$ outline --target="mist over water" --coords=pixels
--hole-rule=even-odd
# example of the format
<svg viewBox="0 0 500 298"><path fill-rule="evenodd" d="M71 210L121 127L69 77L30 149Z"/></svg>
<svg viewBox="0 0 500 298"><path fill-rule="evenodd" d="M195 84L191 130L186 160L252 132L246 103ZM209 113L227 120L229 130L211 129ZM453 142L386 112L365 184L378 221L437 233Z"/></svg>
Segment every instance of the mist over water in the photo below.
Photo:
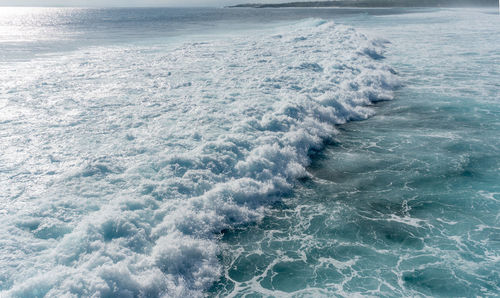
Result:
<svg viewBox="0 0 500 298"><path fill-rule="evenodd" d="M0 297L87 296L143 297L252 295L271 296L430 295L434 296L493 295L499 293L498 254L499 224L498 154L499 44L499 17L480 11L448 10L344 10L106 9L11 9L0 22L0 128Z"/></svg>

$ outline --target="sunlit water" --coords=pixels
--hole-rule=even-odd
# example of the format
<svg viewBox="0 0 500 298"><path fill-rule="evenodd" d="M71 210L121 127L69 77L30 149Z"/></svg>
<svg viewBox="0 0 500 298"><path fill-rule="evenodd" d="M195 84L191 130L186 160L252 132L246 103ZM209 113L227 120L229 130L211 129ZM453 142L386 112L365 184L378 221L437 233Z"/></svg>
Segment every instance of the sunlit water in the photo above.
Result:
<svg viewBox="0 0 500 298"><path fill-rule="evenodd" d="M500 176L500 97L500 18L492 11L442 10L389 10L115 9L2 9L0 23L0 296L31 297L74 295L79 296L200 296L204 295L301 296L351 296L355 294L387 296L497 296L500 292Z"/></svg>

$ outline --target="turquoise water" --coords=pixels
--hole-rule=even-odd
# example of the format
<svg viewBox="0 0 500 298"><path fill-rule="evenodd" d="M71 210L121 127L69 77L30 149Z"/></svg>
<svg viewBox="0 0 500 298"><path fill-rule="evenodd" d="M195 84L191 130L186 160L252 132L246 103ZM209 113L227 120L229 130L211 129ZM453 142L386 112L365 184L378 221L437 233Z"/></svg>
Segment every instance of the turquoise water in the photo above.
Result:
<svg viewBox="0 0 500 298"><path fill-rule="evenodd" d="M0 10L0 297L118 297L285 296L302 297L333 296L498 296L500 292L500 227L499 144L500 20L496 10L398 9L135 9L8 8Z"/></svg>
<svg viewBox="0 0 500 298"><path fill-rule="evenodd" d="M213 289L212 293L257 296L334 296L371 295L387 297L414 296L497 296L500 292L500 86L500 20L498 16L475 11L446 10L427 13L351 19L348 23L390 40L386 59L396 69L405 83L396 93L394 101L378 103L375 108L376 115L368 120L343 124L324 150L314 155L312 164L308 168L309 177L300 181L291 196L272 208L260 224L226 233L223 238L224 253L221 259L225 267L225 276Z"/></svg>

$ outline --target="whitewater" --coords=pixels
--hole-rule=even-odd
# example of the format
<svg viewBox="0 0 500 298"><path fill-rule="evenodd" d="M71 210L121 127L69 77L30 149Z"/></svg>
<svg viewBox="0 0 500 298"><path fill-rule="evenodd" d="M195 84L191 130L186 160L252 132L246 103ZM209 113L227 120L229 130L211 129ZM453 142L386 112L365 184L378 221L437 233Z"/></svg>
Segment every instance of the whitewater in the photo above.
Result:
<svg viewBox="0 0 500 298"><path fill-rule="evenodd" d="M0 169L0 295L8 297L35 297L86 296L105 297L202 296L223 274L219 243L223 232L262 220L265 210L292 192L297 179L309 176L310 154L319 150L338 132L337 126L353 120L363 120L373 115L372 102L392 99L399 82L395 71L382 60L388 40L369 38L351 27L320 19L308 19L266 28L203 36L123 43L81 45L50 52L45 44L68 36L49 34L46 40L27 40L27 47L40 46L40 52L20 57L8 28L17 25L3 22L4 53L0 71L1 144Z"/></svg>
<svg viewBox="0 0 500 298"><path fill-rule="evenodd" d="M394 100L381 102L372 106L375 115L364 121L350 122L337 127L339 132L326 145L324 149L314 154L307 170L310 176L297 181L292 194L268 210L263 219L256 224L226 232L221 241L224 275L208 292L216 296L352 297L498 297L500 292L500 212L500 124L499 120L500 110L500 20L497 8L489 10L465 9L421 9L383 13L369 10L335 19L373 37L379 36L391 41L386 50L384 62L396 69L403 86L394 91Z"/></svg>
<svg viewBox="0 0 500 298"><path fill-rule="evenodd" d="M500 20L497 9L305 9L143 8L84 9L80 8L0 8L0 297L195 297L496 297L500 295L500 74Z"/></svg>

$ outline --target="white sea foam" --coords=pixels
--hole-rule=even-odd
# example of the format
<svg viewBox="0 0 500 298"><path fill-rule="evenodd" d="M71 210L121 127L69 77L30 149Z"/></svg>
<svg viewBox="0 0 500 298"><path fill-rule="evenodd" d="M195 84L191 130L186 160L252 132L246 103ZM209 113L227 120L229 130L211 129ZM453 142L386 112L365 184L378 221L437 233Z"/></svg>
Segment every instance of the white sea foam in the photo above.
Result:
<svg viewBox="0 0 500 298"><path fill-rule="evenodd" d="M266 204L289 192L296 179L305 175L310 151L320 149L326 139L335 134L335 125L366 118L373 114L369 106L374 101L392 99L391 91L397 83L392 70L381 62L385 41L369 39L351 28L319 20L308 20L291 26L256 32L252 35L217 38L200 43L188 42L176 45L101 47L89 48L59 57L45 57L30 62L4 65L0 70L5 82L1 88L1 105L7 112L0 120L6 128L2 133L2 198L0 202L0 295L19 297L76 295L91 296L200 296L220 275L217 241L220 231L261 219Z"/></svg>

